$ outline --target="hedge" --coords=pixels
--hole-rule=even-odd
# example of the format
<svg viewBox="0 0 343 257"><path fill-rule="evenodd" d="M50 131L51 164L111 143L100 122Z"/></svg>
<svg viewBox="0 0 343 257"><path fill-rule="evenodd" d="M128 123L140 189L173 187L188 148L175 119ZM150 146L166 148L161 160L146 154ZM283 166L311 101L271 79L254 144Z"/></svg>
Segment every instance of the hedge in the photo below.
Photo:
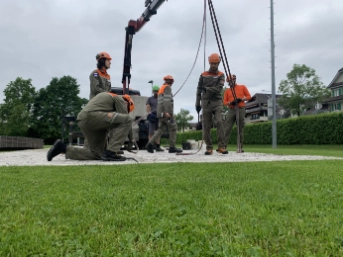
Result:
<svg viewBox="0 0 343 257"><path fill-rule="evenodd" d="M306 144L343 144L343 112L332 112L334 113L329 113L291 118L279 120L277 122L277 144L283 145ZM272 121L246 125L244 129L244 144L272 144ZM202 130L190 131L177 134L177 143L180 144L187 141L189 139L201 140L202 136ZM236 144L237 134L235 125L230 136L229 144ZM217 144L216 129L212 129L211 132L213 143Z"/></svg>

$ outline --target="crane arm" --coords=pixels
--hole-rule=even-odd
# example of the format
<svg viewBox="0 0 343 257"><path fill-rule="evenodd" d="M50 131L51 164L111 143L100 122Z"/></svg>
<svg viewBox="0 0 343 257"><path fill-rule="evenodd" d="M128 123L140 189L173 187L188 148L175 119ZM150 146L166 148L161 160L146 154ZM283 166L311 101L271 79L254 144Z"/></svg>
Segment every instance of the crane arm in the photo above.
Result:
<svg viewBox="0 0 343 257"><path fill-rule="evenodd" d="M135 20L130 20L126 29L125 47L124 54L124 61L122 81L123 87L123 94L128 93L131 76L130 69L131 71L131 53L132 47L133 35L141 29L150 19L153 15L157 14L158 8L167 0L145 0L145 7L147 7L139 19Z"/></svg>

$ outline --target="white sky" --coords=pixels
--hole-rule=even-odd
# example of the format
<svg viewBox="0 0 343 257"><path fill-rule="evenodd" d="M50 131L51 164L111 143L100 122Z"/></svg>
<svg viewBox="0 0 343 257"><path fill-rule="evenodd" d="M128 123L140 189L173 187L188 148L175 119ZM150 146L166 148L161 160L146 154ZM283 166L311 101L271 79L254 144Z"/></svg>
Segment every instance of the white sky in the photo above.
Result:
<svg viewBox="0 0 343 257"><path fill-rule="evenodd" d="M95 56L97 52L108 51L113 58L111 67L108 71L111 76L112 85L121 87L125 34L125 29L130 19L138 19L145 10L144 4L145 0L128 0L124 1L112 0L94 1L86 0L1 0L0 7L0 68L0 102L3 102L3 91L8 83L19 77L26 79L31 78L36 89L42 88L49 84L52 77L60 77L67 75L75 77L80 85L80 96L89 99L89 75L96 65ZM343 64L343 14L343 0L338 0L274 0L276 72L276 87L296 63L304 64L314 69L325 85L329 84ZM186 78L193 64L200 37L203 12L203 0L169 0L162 5L155 16L134 36L132 54L131 87L141 91L141 95L151 95L151 85L147 81L154 80L154 84L161 85L163 76L169 74L175 77L174 92L178 90ZM247 86L251 94L260 93L264 90L271 90L270 49L270 0L212 0L220 27L231 71L237 75L237 82ZM193 117L197 116L194 108L196 87L199 76L203 70L204 52L202 48L195 68L188 81L175 99L175 112L182 108L190 110ZM206 56L218 51L209 14L207 10L207 39ZM224 71L221 64L219 69Z"/></svg>

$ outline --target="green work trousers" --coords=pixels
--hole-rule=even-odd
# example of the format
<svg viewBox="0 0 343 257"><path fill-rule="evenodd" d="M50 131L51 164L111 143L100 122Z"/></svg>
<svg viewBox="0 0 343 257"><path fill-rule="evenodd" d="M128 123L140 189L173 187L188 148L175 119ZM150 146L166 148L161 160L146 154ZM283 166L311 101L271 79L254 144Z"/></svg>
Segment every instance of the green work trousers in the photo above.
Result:
<svg viewBox="0 0 343 257"><path fill-rule="evenodd" d="M236 121L237 124L236 113L236 109L234 108L229 108L227 116L224 123L225 147L228 145L232 130L233 126ZM241 147L243 148L244 131L245 115L245 107L240 107L238 108L239 116L239 120L238 118L239 124L239 128Z"/></svg>
<svg viewBox="0 0 343 257"><path fill-rule="evenodd" d="M78 120L78 125L88 142L90 148L84 148L71 146L67 146L66 154L66 158L70 159L79 160L97 160L101 159L101 155L104 151L106 149L113 152L118 152L125 141L129 130L131 129L132 123L132 118L127 114L122 114L114 112L111 118L108 112L88 112L85 119ZM107 142L108 130L111 129L111 136L109 139L108 144L106 147Z"/></svg>
<svg viewBox="0 0 343 257"><path fill-rule="evenodd" d="M211 130L213 122L217 130L217 136L218 148L224 148L223 118L223 114L222 112L223 110L221 101L219 104L216 101L215 103L209 102L204 102L202 105L202 124L203 128L202 133L203 140L205 141L207 150L213 150L213 145L212 143Z"/></svg>
<svg viewBox="0 0 343 257"><path fill-rule="evenodd" d="M157 131L154 134L151 138L149 142L149 143L154 144L156 143L156 140L160 138L165 130L168 128L169 136L169 141L170 147L175 147L176 141L176 137L177 125L175 120L173 119L169 119L165 117L161 118L159 118L159 122Z"/></svg>

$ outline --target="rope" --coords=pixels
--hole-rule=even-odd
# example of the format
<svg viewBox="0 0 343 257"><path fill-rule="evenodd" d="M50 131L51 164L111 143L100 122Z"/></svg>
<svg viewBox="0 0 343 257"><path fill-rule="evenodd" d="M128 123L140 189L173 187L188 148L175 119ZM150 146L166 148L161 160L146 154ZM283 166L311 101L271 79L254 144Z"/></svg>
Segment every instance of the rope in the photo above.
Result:
<svg viewBox="0 0 343 257"><path fill-rule="evenodd" d="M210 12L212 23L214 30L218 47L219 49L220 55L224 57L223 60L223 64L225 72L227 77L231 77L231 73L227 59L227 58L220 31L218 23L213 5L212 0L208 0ZM239 110L237 102L235 107L236 111L237 135L237 152L240 153L242 152L240 139L239 120ZM234 90L234 85L232 80L229 80L229 83L232 94L236 102L237 98L236 94ZM222 51L222 47L223 49L223 54ZM219 35L219 40L218 38Z"/></svg>
<svg viewBox="0 0 343 257"><path fill-rule="evenodd" d="M137 150L136 151L128 150L128 152L130 152L134 154L137 154L139 150L138 144L137 144L135 140L134 145L135 145Z"/></svg>
<svg viewBox="0 0 343 257"><path fill-rule="evenodd" d="M140 162L136 159L132 157L126 157L126 160L132 160L138 163Z"/></svg>
<svg viewBox="0 0 343 257"><path fill-rule="evenodd" d="M200 40L197 51L195 60L191 69L191 70L185 80L181 86L176 92L174 95L175 97L177 94L183 87L187 81L192 72L194 68L198 58L199 52L201 45L205 29L206 19L206 4L204 6L203 23L201 35ZM205 4L206 2L206 0L204 0ZM205 43L206 45L206 41L205 39Z"/></svg>
<svg viewBox="0 0 343 257"><path fill-rule="evenodd" d="M173 96L176 96L177 94L183 87L187 81L193 70L197 61L201 44L202 43L203 35L205 34L204 54L205 55L206 41L206 26L205 28L206 22L206 0L204 0L204 7L203 22L201 34L200 40L197 51L195 60L192 66L191 70L185 80L181 86L176 92ZM142 116L134 122L132 123L134 124L138 124L141 120L145 118L151 113L155 111L156 109L155 110L151 110L150 112L143 116ZM204 57L204 70L205 68L205 56Z"/></svg>
<svg viewBox="0 0 343 257"><path fill-rule="evenodd" d="M202 33L200 41L201 44L202 40L203 35L205 35L204 40L204 71L206 67L206 0L204 0L204 7L203 22ZM204 140L202 140L199 148L196 152L190 153L176 153L176 155L193 155L198 153L202 148ZM196 58L197 59L200 47L200 43L199 46ZM199 112L198 114L198 123L199 121ZM194 68L194 64L193 66L192 70ZM180 90L182 88L181 86Z"/></svg>
<svg viewBox="0 0 343 257"><path fill-rule="evenodd" d="M204 46L204 69L205 71L206 59L206 50L205 52L206 46L206 0L204 0L204 7L203 22L200 40L199 43L195 59L191 69L188 75L185 80L181 86L176 92L173 96L175 97L178 93L183 87L185 85L191 74L192 73L198 58L201 45L203 38L204 34L205 35ZM196 152L192 153L176 153L176 155L192 155L197 153L202 149L203 141L203 139L200 146L200 147ZM151 110L150 112L136 120L133 124L138 124L141 120L145 118L151 113L155 111L156 110Z"/></svg>

